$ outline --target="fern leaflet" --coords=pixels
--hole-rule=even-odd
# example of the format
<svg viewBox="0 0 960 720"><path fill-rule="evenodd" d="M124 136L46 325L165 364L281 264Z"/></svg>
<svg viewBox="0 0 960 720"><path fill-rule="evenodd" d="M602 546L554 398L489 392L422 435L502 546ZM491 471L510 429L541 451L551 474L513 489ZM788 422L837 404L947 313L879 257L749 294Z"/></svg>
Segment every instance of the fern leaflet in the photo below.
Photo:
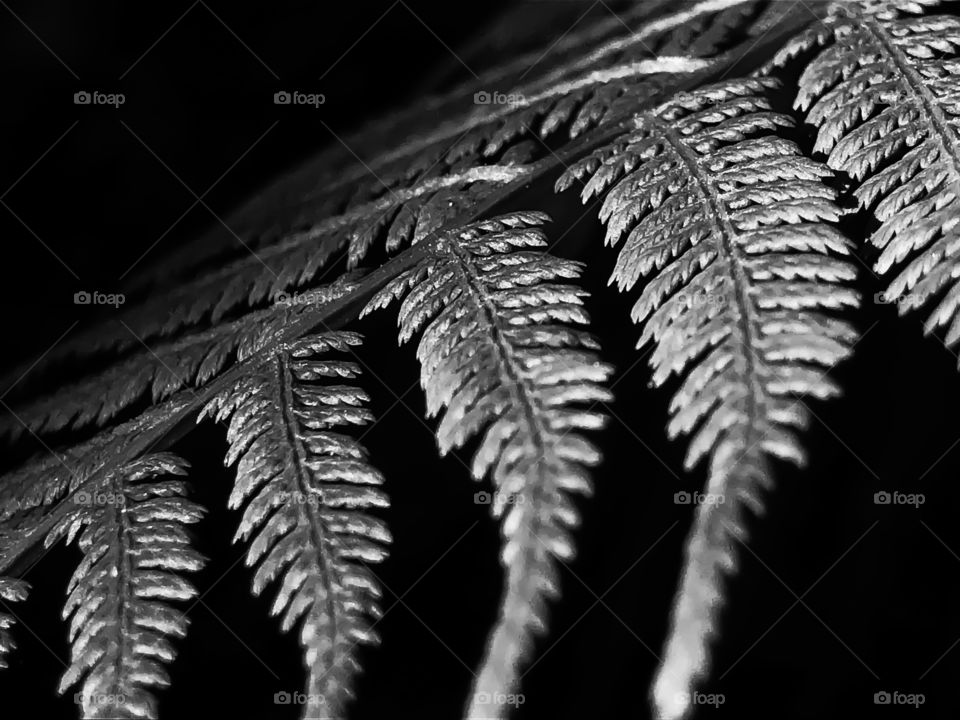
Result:
<svg viewBox="0 0 960 720"><path fill-rule="evenodd" d="M42 506L51 506L67 493L76 491L83 485L101 482L102 478L146 451L145 439L159 428L167 426L190 406L190 398L181 393L161 404L149 409L133 419L106 429L89 439L57 452L45 452L4 477L0 487L0 521L4 521L16 514Z"/></svg>
<svg viewBox="0 0 960 720"><path fill-rule="evenodd" d="M69 543L77 536L85 557L71 578L63 615L70 618L71 663L58 686L61 693L82 681L79 699L84 718L156 718L156 702L148 688L168 685L168 676L160 662L172 662L176 652L168 637L182 637L189 622L183 614L168 605L166 601L191 599L197 592L179 573L199 570L204 559L191 547L184 525L198 521L203 509L186 498L186 483L172 478L157 479L162 475L185 475L186 462L170 454L147 455L112 472L96 490L74 498L76 503L46 537L47 547L65 535Z"/></svg>
<svg viewBox="0 0 960 720"><path fill-rule="evenodd" d="M681 94L635 118L636 129L572 167L558 182L559 191L588 176L582 199L607 192L599 215L607 226L607 244L622 244L610 281L624 292L652 273L632 311L632 318L644 328L637 348L652 342L653 383L660 386L674 373L684 380L670 403L669 435L693 434L685 462L687 469L709 456L708 500L698 505L662 665L654 685L654 700L662 717L675 718L688 713L692 685L709 669L708 641L714 632L724 572L735 569L734 540L745 538L744 508L761 511L760 489L770 484L769 455L802 464L804 457L794 432L809 420L799 395L827 398L839 391L822 373L847 355L855 335L851 327L824 312L857 304L857 295L843 284L856 275L850 262L833 256L848 254L851 243L825 222L838 219L833 191L821 182L830 171L801 155L794 144L771 133L790 120L773 112L762 94L775 83L767 79L726 81Z"/></svg>
<svg viewBox="0 0 960 720"><path fill-rule="evenodd" d="M534 227L548 220L542 213L515 213L469 225L441 239L435 254L389 283L371 302L366 311L389 304L392 299L405 296L399 314L401 343L424 330L417 352L429 416L446 409L435 434L442 455L482 434L471 468L476 479L491 475L496 489L491 508L495 517L503 518L504 545L501 557L508 575L498 621L491 634L467 714L467 718L504 717L509 708L495 700L511 693L518 681L519 663L530 652L531 634L545 627L545 599L558 593L555 557L568 560L574 552L568 529L577 522L577 513L566 493L589 493L591 485L585 469L599 461L597 450L579 432L601 427L605 418L590 408L612 397L601 384L609 378L612 369L597 359L597 344L581 327L589 322L582 305L583 289L554 281L577 278L580 265L531 249L546 246L545 235Z"/></svg>
<svg viewBox="0 0 960 720"><path fill-rule="evenodd" d="M41 365L138 347L138 340L150 343L204 323L216 324L245 307L258 306L291 289L307 285L345 249L349 266L355 266L377 245L391 252L422 238L461 211L530 174L540 160L554 161L548 145L564 135L571 139L622 117L624 109L674 84L676 74L687 75L711 65L709 58L730 45L728 37L756 0L700 0L664 17L650 18L649 8L638 8L624 17L603 20L611 37L597 34L598 27L584 26L578 52L552 71L540 52L531 57L535 72L524 66L512 79L492 72L489 77L519 99L516 104L463 105L481 87L457 88L432 102L426 114L421 102L345 143L350 150L335 146L264 190L202 238L140 281L140 288L153 284L161 289L172 274L179 277L173 291L154 292L119 312L123 323L111 321L69 337L52 350ZM358 163L355 153L372 160ZM437 125L438 115L451 118ZM576 42L579 32L566 38Z"/></svg>
<svg viewBox="0 0 960 720"><path fill-rule="evenodd" d="M960 19L951 16L905 17L892 9L902 7L905 11L922 9L907 3L895 3L880 12L868 5L837 6L829 19L835 42L812 61L802 76L796 105L808 111L808 120L819 127L816 150L829 153L828 164L860 181L854 192L862 208L871 208L880 225L868 240L881 251L874 268L883 275L899 268L887 288L884 301L897 303L900 313L921 307L946 288L947 292L926 321L927 333L948 324L947 345L960 343L960 283L955 281L960 269L960 114Z"/></svg>
<svg viewBox="0 0 960 720"><path fill-rule="evenodd" d="M330 384L329 379L353 379L360 371L354 363L324 357L331 351L345 352L362 342L357 334L331 331L301 339L269 355L231 386L214 396L201 414L229 420L227 465L237 463L237 479L228 506L245 509L235 540L248 540L247 565L257 565L252 591L258 595L273 581L280 580L272 613L283 613L282 627L287 632L302 619L300 634L307 674L305 718L341 717L358 669L354 646L379 640L368 618L379 619L380 584L365 564L383 560L390 537L385 524L365 511L388 505L387 497L378 487L384 479L368 462L360 442L331 430L344 425L366 425L373 417L362 405L368 397L354 386Z"/></svg>
<svg viewBox="0 0 960 720"><path fill-rule="evenodd" d="M21 601L26 599L29 589L29 585L26 581L5 577L0 577L0 604L7 610L6 603ZM15 624L16 618L12 613L0 612L0 668L7 668L6 655L12 652L16 647L16 643L9 630L11 626Z"/></svg>
<svg viewBox="0 0 960 720"><path fill-rule="evenodd" d="M253 356L268 344L278 341L297 317L346 294L355 287L356 274L348 272L332 283L298 294L282 294L278 303L267 309L250 312L235 320L158 345L155 349L149 346L101 372L86 377L0 419L0 433L16 438L25 431L35 435L57 432L68 427L75 430L91 425L103 425L141 398L149 388L152 404L166 399L185 387L200 387L219 375L232 361L241 362ZM132 341L137 341L131 330L120 323Z"/></svg>

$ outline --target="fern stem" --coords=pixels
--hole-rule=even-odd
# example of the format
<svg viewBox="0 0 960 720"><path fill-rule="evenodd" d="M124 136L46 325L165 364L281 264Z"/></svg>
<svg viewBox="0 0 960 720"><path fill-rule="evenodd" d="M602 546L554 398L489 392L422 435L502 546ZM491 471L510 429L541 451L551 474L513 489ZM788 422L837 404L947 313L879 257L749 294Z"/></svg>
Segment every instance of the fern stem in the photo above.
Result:
<svg viewBox="0 0 960 720"><path fill-rule="evenodd" d="M335 585L335 579L330 568L331 562L327 552L326 529L313 504L305 501L313 494L312 489L305 476L305 469L309 456L295 430L297 420L292 415L291 410L295 405L292 388L293 384L287 356L282 359L275 354L274 359L277 382L282 399L279 409L291 456L291 465L294 471L301 501L297 504L308 521L310 538L317 551L317 555L324 588ZM338 614L332 594L328 593L324 604L330 620L328 627L331 648L336 648L338 621ZM309 668L309 676L312 684L317 676L313 668ZM312 691L317 689L312 687L309 695L316 694ZM322 494L319 502L323 504Z"/></svg>
<svg viewBox="0 0 960 720"><path fill-rule="evenodd" d="M671 629L666 649L654 684L653 693L662 718L677 718L686 712L691 680L705 672L705 668L702 608L696 587L702 580L702 575L715 575L717 571L716 555L709 552L713 526L718 515L717 506L710 503L700 503L696 510L696 516L686 547L682 583L671 619ZM680 140L674 128L647 112L641 122L655 126L694 181L702 203L709 208L708 217L715 218L713 238L719 254L724 260L732 282L738 335L737 343L743 363L739 373L740 381L747 388L745 413L747 433L742 442L745 456L761 440L756 436L763 402L753 353L757 341L755 309L751 301L748 284L743 268L743 254L733 241L737 233L713 183L706 177L693 151ZM708 492L721 493L729 478L711 471L708 480ZM701 566L693 573L693 566Z"/></svg>
<svg viewBox="0 0 960 720"><path fill-rule="evenodd" d="M538 596L537 577L546 574L542 567L550 562L538 538L540 518L536 511L541 505L540 498L543 488L554 485L549 469L556 466L555 455L545 439L546 430L534 405L536 404L510 343L505 338L499 316L468 253L459 248L455 241L444 241L441 246L457 258L460 272L489 331L491 344L495 347L500 360L498 364L503 385L508 388L515 404L521 408L532 444L531 456L539 459L535 464L538 477L532 482L528 482L523 492L525 506L534 510L507 541L520 545L522 561L509 563L507 581L502 600L500 616L491 633L480 674L476 677L467 715L468 719L481 719L489 712L490 698L499 698L511 692L518 682L517 665L529 640L530 629L538 624L535 601L530 601ZM497 718L502 713L498 705Z"/></svg>
<svg viewBox="0 0 960 720"><path fill-rule="evenodd" d="M573 81L559 82L573 70L589 67L609 56L624 52L628 48L641 44L652 35L672 29L705 13L716 12L738 5L742 5L753 0L703 0L697 4L655 21L621 39L608 42L580 59L572 65L566 65L550 73L527 86L520 86L517 90L523 97L518 106L523 107L548 98L563 95L578 87L605 80L591 80L589 73ZM432 133L405 144L381 157L373 168L395 162L424 150L432 145L442 143L509 114L513 109L503 106L495 111L469 117L461 121L448 123ZM632 73L626 65L619 68L621 75L615 75L610 78L657 72L657 64L665 60L672 61L679 58L651 57L634 64ZM369 169L362 166L326 187L327 191L335 189L364 176ZM726 66L731 60L741 58L744 54L742 45L714 61ZM525 56L519 59L521 68L528 70L530 62L542 59L543 55L539 53L535 56ZM463 94L469 97L480 84L471 82ZM794 28L783 36L778 33L781 41L798 30ZM483 79L489 82L496 81L502 75ZM531 94L530 88L545 88ZM701 77L692 86L705 82ZM662 72L676 71L665 67Z"/></svg>
<svg viewBox="0 0 960 720"><path fill-rule="evenodd" d="M123 665L129 658L127 647L132 636L133 630L130 614L130 579L134 575L130 562L129 525L124 502L115 502L114 507L114 524L117 529L117 542L110 544L117 556L117 560L114 565L118 570L117 586L120 596L119 600L120 614L119 623L117 628L118 644L114 660L114 678L123 677ZM113 484L114 498L125 497L122 479L118 476ZM126 689L118 686L115 691L106 694L123 695Z"/></svg>
<svg viewBox="0 0 960 720"><path fill-rule="evenodd" d="M355 289L292 324L282 337L261 349L264 354L274 352L279 345L319 329L335 329L352 319L378 289L403 272L414 267L433 252L436 241L446 233L489 213L550 172L556 172L617 137L632 126L633 117L587 132L578 139L530 166L529 174L500 187L479 205L447 222L418 243L402 252L365 276ZM89 489L102 479L102 470L121 464L152 450L162 450L168 448L191 429L202 407L218 392L235 381L244 371L247 362L241 362L226 371L210 384L191 393L189 400L178 398L176 410L148 430L141 432L126 445L119 457L101 459L102 467L90 474L86 481L71 489L68 498L78 491ZM709 68L686 75L680 81L649 99L644 106L651 107L662 101L664 95L714 81L732 74L746 74L763 64L771 54L805 26L798 14L758 41L752 37L717 58ZM16 577L30 566L30 562L41 550L39 542L62 514L65 504L61 500L61 505L45 507L40 517L26 519L26 528L0 553L0 572ZM809 25L815 19L811 16L804 18Z"/></svg>
<svg viewBox="0 0 960 720"><path fill-rule="evenodd" d="M743 254L731 239L737 234L725 206L719 197L715 187L705 176L696 156L679 138L675 129L647 112L643 121L655 125L666 140L678 158L684 163L695 182L703 204L710 208L709 217L718 219L714 236L718 250L725 259L729 274L732 279L737 310L737 325L740 337L738 344L741 348L745 366L740 376L744 384L750 388L747 408L748 426L753 433L758 417L758 407L762 404L760 387L758 383L753 351L757 341L755 308L750 300L748 285L743 269ZM753 447L753 439L748 437L744 447Z"/></svg>

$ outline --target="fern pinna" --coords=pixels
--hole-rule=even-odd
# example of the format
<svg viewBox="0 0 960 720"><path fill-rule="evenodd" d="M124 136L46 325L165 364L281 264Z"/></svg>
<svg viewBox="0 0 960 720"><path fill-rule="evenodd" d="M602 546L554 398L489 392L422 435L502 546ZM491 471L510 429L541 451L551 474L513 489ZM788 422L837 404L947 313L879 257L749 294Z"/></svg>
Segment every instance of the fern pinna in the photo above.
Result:
<svg viewBox="0 0 960 720"><path fill-rule="evenodd" d="M946 288L947 292L927 320L927 332L949 325L945 340L950 346L960 341L960 286L957 282L960 196L960 19L947 15L917 17L930 2L897 2L866 6L833 4L825 21L831 35L819 41L827 44L804 70L795 104L819 130L815 150L827 153L829 166L849 174L857 183L853 193L861 207L870 209L880 224L868 239L881 252L873 268L883 276L900 267L885 289L885 302L896 303L901 313L921 307Z"/></svg>
<svg viewBox="0 0 960 720"><path fill-rule="evenodd" d="M14 615L6 613L0 613L0 668L8 667L4 656L16 649L16 643L10 631L16 620ZM2 577L0 581L0 600L11 603L24 600L28 597L29 586L25 581Z"/></svg>
<svg viewBox="0 0 960 720"><path fill-rule="evenodd" d="M384 479L367 461L364 449L356 440L333 430L369 423L373 418L363 405L367 395L355 387L331 382L352 379L360 372L355 363L328 357L331 352L343 353L362 341L356 334L330 332L307 337L269 354L249 373L214 396L200 415L211 414L219 420L229 418L227 464L237 464L237 481L229 501L230 508L245 508L235 539L249 541L247 564L257 566L252 591L258 595L273 581L279 582L272 613L283 613L282 628L287 631L299 624L307 676L305 718L339 717L352 690L353 677L359 669L353 651L357 644L378 641L371 622L379 617L378 599L381 593L378 580L366 564L382 561L391 536L382 521L365 511L388 505L387 497L378 487Z"/></svg>
<svg viewBox="0 0 960 720"><path fill-rule="evenodd" d="M373 419L366 394L353 383L360 373L356 321L397 304L400 345L420 334L416 355L439 455L469 450L474 480L490 480L505 580L499 610L464 710L467 720L506 718L512 712L537 636L548 631L548 601L560 595L560 570L574 555L579 495L618 492L598 448L615 374L592 331L581 273L595 263L630 301L654 387L672 385L667 435L689 435L685 470L705 466L706 493L697 506L651 699L655 715L671 720L695 713L692 694L711 678L711 647L749 517L762 512L780 462L805 463L800 434L811 415L806 403L839 394L828 373L855 348L856 254L877 255L876 272L893 275L885 295L905 312L943 294L927 329L948 325L947 344L960 343L958 214L960 210L960 21L936 0L863 0L814 3L795 12L771 0L694 0L625 8L621 20L595 20L558 42L559 58L523 54L462 87L378 124L355 140L375 159L350 171L348 154L334 150L280 181L233 215L246 255L214 242L187 247L159 266L156 294L148 276L131 282L142 295L112 323L79 333L36 364L40 374L80 357L84 371L58 389L26 399L0 421L0 436L13 443L33 437L57 447L10 470L0 483L0 667L15 647L17 604L28 598L22 560L33 547L78 538L84 558L71 579L66 607L72 655L60 690L76 687L83 717L153 717L195 590L183 575L202 566L187 530L203 513L188 497L184 460L167 452L194 419L211 418L226 425L226 464L237 472L228 505L241 513L235 540L244 542L256 596L275 586L272 610L299 637L306 674L305 718L346 718L357 683L359 647L378 643L381 584L373 568L386 558L392 535L376 511L385 509L392 468L374 469L360 440ZM561 195L576 186L584 202L598 200L610 253L553 254L540 210L509 211L517 195L546 181ZM463 98L493 81L515 90L513 104L463 106ZM870 227L864 250L839 229L853 214Z"/></svg>
<svg viewBox="0 0 960 720"><path fill-rule="evenodd" d="M612 398L602 384L610 377L611 367L598 359L596 342L581 326L588 324L579 287L554 281L577 278L579 265L541 252L548 240L536 226L548 219L541 213L515 213L476 223L441 239L434 255L397 277L374 298L368 308L384 307L395 297L405 296L399 314L401 343L424 330L417 352L429 416L445 411L436 433L440 453L446 453L483 434L471 467L475 479L490 475L494 483L493 516L502 519L504 542L501 558L508 574L498 621L490 636L487 654L477 676L467 718L504 717L510 709L508 699L514 696L522 658L530 653L531 634L545 629L545 599L558 594L556 559L567 560L574 554L569 529L579 519L568 493L590 493L591 485L586 468L599 462L599 453L580 432L602 427L605 418L593 407Z"/></svg>
<svg viewBox="0 0 960 720"><path fill-rule="evenodd" d="M60 682L61 693L83 681L77 701L88 718L155 717L157 708L149 688L168 684L168 676L160 662L172 662L176 650L167 636L183 637L189 621L181 610L166 604L172 600L186 601L196 596L196 589L179 574L199 570L204 559L192 548L184 526L199 521L203 509L184 497L188 491L183 481L163 475L185 475L187 465L179 458L168 454L148 455L115 470L97 488L74 495L74 504L46 537L48 545L65 536L69 543L78 535L84 558L69 582L64 617L70 617L71 663Z"/></svg>
<svg viewBox="0 0 960 720"><path fill-rule="evenodd" d="M599 217L607 224L607 244L622 245L610 281L626 292L642 277L654 273L633 307L631 318L644 327L638 346L656 343L650 358L654 384L663 384L674 373L684 380L671 401L669 435L693 433L685 466L710 458L706 500L698 506L662 666L654 688L654 699L664 717L676 717L688 711L690 686L707 668L707 641L713 633L722 590L722 573L734 569L736 543L744 541L743 509L762 510L761 490L771 482L770 456L802 463L805 457L794 432L809 421L802 395L827 398L839 390L823 373L847 355L856 336L852 327L828 312L857 305L857 295L849 286L856 270L846 258L852 246L830 222L838 220L833 191L821 181L830 171L804 156L792 142L772 134L790 119L771 110L763 95L776 82L765 79L725 81L682 94L634 118L635 129L566 171L557 185L560 190L587 176L582 200L606 193Z"/></svg>

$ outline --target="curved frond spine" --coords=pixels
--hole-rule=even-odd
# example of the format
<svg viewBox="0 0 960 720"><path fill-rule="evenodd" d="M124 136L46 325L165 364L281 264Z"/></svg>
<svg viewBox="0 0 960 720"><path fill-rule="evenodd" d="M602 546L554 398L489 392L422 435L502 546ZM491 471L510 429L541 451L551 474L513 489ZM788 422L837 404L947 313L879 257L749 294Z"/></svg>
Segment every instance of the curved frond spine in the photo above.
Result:
<svg viewBox="0 0 960 720"><path fill-rule="evenodd" d="M188 386L200 387L211 381L233 362L243 361L279 338L296 317L341 297L353 289L357 279L355 273L346 273L335 282L300 293L280 294L274 307L249 313L236 320L159 345L155 349L149 346L101 372L66 386L22 408L18 407L0 419L0 434L15 438L25 432L41 435L66 429L77 430L90 425L101 426L141 398L148 391L154 405ZM134 343L138 339L122 323L118 324Z"/></svg>
<svg viewBox="0 0 960 720"><path fill-rule="evenodd" d="M282 615L282 630L288 631L298 624L307 672L305 718L340 718L351 693L358 667L355 646L379 642L373 626L379 617L380 583L367 565L384 560L391 537L384 522L368 512L390 504L380 488L384 478L369 464L364 448L354 439L337 431L340 427L365 425L374 419L365 406L367 394L353 386L333 383L354 378L360 373L357 364L327 357L332 352L345 353L362 342L359 335L346 332L329 332L303 338L271 354L236 383L216 395L201 414L229 420L227 465L237 464L237 478L228 506L244 511L235 540L248 541L247 564L256 567L252 591L259 596L270 583L279 583L272 613Z"/></svg>
<svg viewBox="0 0 960 720"><path fill-rule="evenodd" d="M946 345L953 346L960 342L960 284L955 280L960 272L960 59L960 18L943 15L912 17L904 13L921 11L921 6L897 2L883 14L863 3L837 9L830 23L834 41L811 62L801 78L797 106L808 111L808 120L819 128L817 149L828 154L828 165L849 174L859 183L854 192L862 208L872 210L880 225L868 240L881 251L874 267L878 273L893 276L881 301L897 304L901 314L931 303L935 297L946 291L926 322L927 333L946 325Z"/></svg>
<svg viewBox="0 0 960 720"><path fill-rule="evenodd" d="M796 58L804 55L814 49L830 44L835 36L857 30L853 26L844 24L842 18L850 18L850 13L861 13L879 20L889 20L897 17L901 14L922 14L926 9L935 7L944 2L955 2L955 0L835 0L807 8L817 19L810 27L799 33L788 41L776 52L771 60L757 71L757 75L768 75L772 69L783 67Z"/></svg>
<svg viewBox="0 0 960 720"><path fill-rule="evenodd" d="M192 548L184 526L199 521L203 508L185 498L187 485L182 480L166 477L186 475L186 462L170 454L157 454L140 458L111 473L95 491L76 496L75 505L47 535L47 547L64 536L71 543L77 536L84 558L69 582L63 616L70 619L71 664L60 681L60 693L82 682L78 697L84 718L157 718L156 702L149 689L166 686L170 680L162 664L173 660L176 652L169 638L185 636L189 620L168 602L190 600L197 592L181 573L199 570L204 558Z"/></svg>
<svg viewBox="0 0 960 720"><path fill-rule="evenodd" d="M534 67L512 64L482 78L517 99L515 103L464 106L471 95L485 89L474 81L441 97L421 102L347 139L349 146L371 161L362 164L347 147L328 149L263 190L214 226L213 230L138 276L137 290L152 289L144 301L131 302L106 323L71 335L49 352L35 372L75 358L129 351L190 330L194 331L305 285L345 249L350 265L357 265L375 244L391 252L422 235L450 198L461 208L470 208L534 171L541 161L555 163L550 146L564 134L569 140L619 120L632 102L661 94L677 80L696 83L699 76L744 55L732 49L739 29L758 0L699 0L663 14L646 5L604 20L605 30L587 23L551 49L567 48L571 54L546 58L537 51L525 57ZM173 276L179 281L173 292L157 293ZM14 382L29 365L0 380ZM742 51L756 43L751 38Z"/></svg>
<svg viewBox="0 0 960 720"><path fill-rule="evenodd" d="M89 439L66 448L45 452L0 478L0 521L6 520L16 513L51 505L87 483L95 483L146 451L149 445L146 439L160 428L167 427L178 419L191 404L192 397L181 393L161 404L148 409L134 419L106 429Z"/></svg>
<svg viewBox="0 0 960 720"><path fill-rule="evenodd" d="M582 328L589 322L581 302L586 293L576 285L557 282L578 277L580 265L544 254L545 236L536 226L548 220L542 213L515 213L472 224L443 238L433 255L383 289L368 305L368 311L405 295L399 314L401 343L423 331L417 352L429 415L443 414L435 435L442 455L477 437L481 438L471 469L476 480L490 475L496 491L491 499L494 516L503 520L502 562L508 575L498 621L491 633L466 717L505 717L510 707L489 702L512 692L519 680L519 666L531 650L532 634L543 631L546 623L545 600L558 592L556 559L568 560L574 552L570 529L579 519L568 494L591 492L587 468L599 462L598 450L580 433L602 427L605 417L592 408L612 398L603 385L612 372L610 366L599 361L596 341Z"/></svg>
<svg viewBox="0 0 960 720"><path fill-rule="evenodd" d="M830 171L801 155L794 144L774 134L790 120L772 111L764 95L772 79L729 80L685 93L635 117L636 130L573 166L558 183L558 190L571 185L571 179L587 179L582 199L606 193L600 214L607 227L607 243L621 248L610 280L624 292L649 277L630 315L643 329L638 348L652 341L653 384L660 386L675 374L683 380L670 405L669 435L691 434L686 469L708 457L707 501L697 506L663 660L654 685L653 699L661 718L680 718L690 710L690 694L709 666L709 641L715 629L724 575L736 568L735 544L745 537L744 510L762 511L761 490L771 483L771 456L800 464L805 458L795 433L809 420L800 396L830 397L839 390L823 373L848 354L856 334L848 324L829 316L829 311L856 305L857 295L847 284L856 276L853 266L840 256L850 253L850 243L828 223L839 218L832 190L821 181Z"/></svg>
<svg viewBox="0 0 960 720"><path fill-rule="evenodd" d="M25 581L7 577L0 577L0 607L9 611L7 603L20 602L26 599L30 588L29 584ZM16 648L16 643L9 629L16 623L16 617L10 612L0 612L0 669L8 667L6 656Z"/></svg>

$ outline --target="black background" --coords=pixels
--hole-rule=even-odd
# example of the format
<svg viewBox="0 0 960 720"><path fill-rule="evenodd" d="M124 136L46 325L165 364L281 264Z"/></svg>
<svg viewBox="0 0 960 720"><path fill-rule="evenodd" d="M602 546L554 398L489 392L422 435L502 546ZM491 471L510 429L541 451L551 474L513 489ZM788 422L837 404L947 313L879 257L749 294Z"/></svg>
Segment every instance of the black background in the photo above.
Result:
<svg viewBox="0 0 960 720"><path fill-rule="evenodd" d="M219 215L280 170L334 141L320 119L341 138L371 115L414 100L428 85L467 76L451 53L494 16L499 4L361 1L350 3L11 3L0 11L4 111L0 116L0 192L8 209L0 208L4 359L9 365L41 355L81 315L71 296L79 289L119 290L118 277L165 232L169 232L140 262L156 260L212 224L211 212L198 205L168 230L195 199L184 185L200 195L243 155L204 200ZM784 717L953 717L960 706L955 680L960 671L960 529L956 523L960 464L957 357L936 338L923 338L920 318L896 319L894 307L870 302L881 285L865 268L859 282L867 301L854 320L865 333L852 359L834 372L846 395L831 403L810 403L815 417L804 440L811 460L804 472L780 466L765 518L758 520L729 593L709 691L725 693L724 707L701 709L702 718L739 717L754 711ZM600 248L597 215L580 207L572 191L559 199L535 192L514 202L551 211L557 229L576 224L559 249L560 254L589 254L590 307L607 356L619 369L611 422L598 441L605 454L592 500L585 501L578 557L563 573L563 599L552 605L550 634L538 642L535 664L523 678L521 718L647 717L649 683L662 645L692 508L672 503L674 492L700 488L705 469L683 472L683 441L669 442L663 430L670 390L650 390L627 317L628 301L604 286L613 254ZM459 715L499 598L498 534L463 467L470 454L438 461L424 412L413 348L397 351L390 313L359 325L370 338L362 353L374 409L381 419L365 439L378 466L385 470L394 505L387 514L396 539L390 559L378 571L385 588L382 648L365 650L353 718L453 718ZM174 448L191 460L198 499L211 509L198 531L198 546L211 560L196 580L202 594L160 704L163 717L296 717L296 708L273 705L273 693L300 689L302 673L295 635L281 636L266 598L252 599L240 548L229 543L237 517L224 508L232 472L222 469L223 429L205 424ZM58 546L27 572L35 591L17 610L19 648L0 680L4 717L74 717L72 693L61 699L53 692L69 651L59 613L67 579L80 554ZM274 106L271 94L286 87L326 93L327 103L317 111ZM924 692L927 702L917 711L873 705L875 691ZM84 89L125 93L121 109L75 106L72 93ZM873 504L879 489L926 495L921 509ZM168 170L130 133L131 129L168 165Z"/></svg>

